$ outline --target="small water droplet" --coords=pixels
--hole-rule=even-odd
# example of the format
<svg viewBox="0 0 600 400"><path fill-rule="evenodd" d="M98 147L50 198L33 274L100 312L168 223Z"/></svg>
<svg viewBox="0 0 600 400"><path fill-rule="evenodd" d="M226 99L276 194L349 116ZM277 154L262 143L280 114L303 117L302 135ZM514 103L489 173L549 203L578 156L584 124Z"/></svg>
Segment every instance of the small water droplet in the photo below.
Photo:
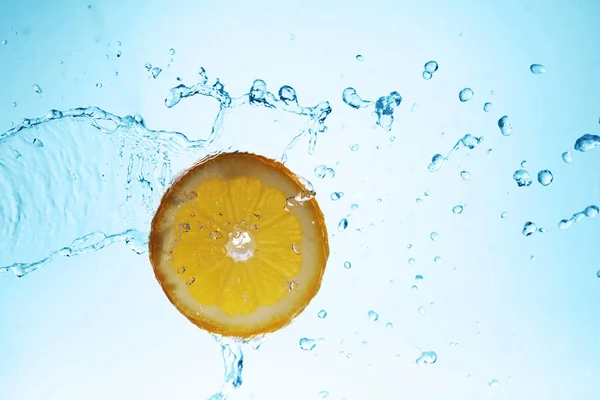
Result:
<svg viewBox="0 0 600 400"><path fill-rule="evenodd" d="M344 193L342 192L332 192L330 196L331 200L336 201L340 199L344 196Z"/></svg>
<svg viewBox="0 0 600 400"><path fill-rule="evenodd" d="M525 223L523 228L522 233L525 236L529 236L538 231L536 224L530 221L529 221Z"/></svg>
<svg viewBox="0 0 600 400"><path fill-rule="evenodd" d="M457 205L452 208L452 212L455 214L461 214L463 212L464 208L462 205Z"/></svg>
<svg viewBox="0 0 600 400"><path fill-rule="evenodd" d="M289 291L293 291L297 289L298 287L298 283L295 281L291 281L289 284Z"/></svg>
<svg viewBox="0 0 600 400"><path fill-rule="evenodd" d="M512 126L507 115L501 117L498 121L498 127L500 128L502 135L506 136L510 136L512 134L512 130L513 130Z"/></svg>
<svg viewBox="0 0 600 400"><path fill-rule="evenodd" d="M174 48L170 48L169 53L169 54L173 56L173 54L174 56L176 52Z"/></svg>
<svg viewBox="0 0 600 400"><path fill-rule="evenodd" d="M538 174L538 181L541 185L546 186L550 185L551 184L553 180L553 176L550 170L540 170Z"/></svg>
<svg viewBox="0 0 600 400"><path fill-rule="evenodd" d="M597 277L600 278L600 270L598 270L596 274Z"/></svg>
<svg viewBox="0 0 600 400"><path fill-rule="evenodd" d="M423 71L422 74L423 79L428 80L430 80L432 78L433 74L427 71Z"/></svg>
<svg viewBox="0 0 600 400"><path fill-rule="evenodd" d="M430 237L431 240L433 241L437 241L438 237L439 239L439 234L436 232L431 232Z"/></svg>
<svg viewBox="0 0 600 400"><path fill-rule="evenodd" d="M318 318L322 319L326 318L328 314L326 310L323 309L318 312Z"/></svg>
<svg viewBox="0 0 600 400"><path fill-rule="evenodd" d="M393 328L393 324L390 322L389 321L386 325L386 329L389 330L391 330Z"/></svg>
<svg viewBox="0 0 600 400"><path fill-rule="evenodd" d="M351 206L351 210L356 210L360 207L356 204L352 204Z"/></svg>
<svg viewBox="0 0 600 400"><path fill-rule="evenodd" d="M568 151L566 151L562 153L562 160L566 163L571 163L572 161L572 156L570 152Z"/></svg>
<svg viewBox="0 0 600 400"><path fill-rule="evenodd" d="M153 67L151 71L152 76L155 80L161 74L162 70L162 69L158 67Z"/></svg>
<svg viewBox="0 0 600 400"><path fill-rule="evenodd" d="M411 112L415 112L418 108L418 103L413 103L410 110Z"/></svg>
<svg viewBox="0 0 600 400"><path fill-rule="evenodd" d="M462 171L461 170L460 175L463 180L464 181L468 181L470 178L470 173L467 171Z"/></svg>
<svg viewBox="0 0 600 400"><path fill-rule="evenodd" d="M342 218L338 224L338 231L343 231L347 228L348 224L348 220L345 218Z"/></svg>
<svg viewBox="0 0 600 400"><path fill-rule="evenodd" d="M435 61L428 61L424 66L424 71L428 72L432 74L438 70L438 63Z"/></svg>
<svg viewBox="0 0 600 400"><path fill-rule="evenodd" d="M355 144L350 147L351 151L353 151L354 152L359 150L359 145L357 144Z"/></svg>
<svg viewBox="0 0 600 400"><path fill-rule="evenodd" d="M546 68L543 65L539 64L532 64L530 67L530 71L534 74L543 74L546 72Z"/></svg>
<svg viewBox="0 0 600 400"><path fill-rule="evenodd" d="M362 347L365 348L368 346L368 342L367 341L363 341L361 344Z"/></svg>
<svg viewBox="0 0 600 400"><path fill-rule="evenodd" d="M295 244L297 243L293 243L292 246L292 250L293 250L295 254L300 255L300 252L297 245Z"/></svg>
<svg viewBox="0 0 600 400"><path fill-rule="evenodd" d="M414 265L416 261L414 258L409 258L408 261L409 265Z"/></svg>
<svg viewBox="0 0 600 400"><path fill-rule="evenodd" d="M419 306L417 310L419 314L424 315L426 312L426 310L424 306Z"/></svg>
<svg viewBox="0 0 600 400"><path fill-rule="evenodd" d="M193 277L188 277L185 282L186 284L186 285L190 286L195 282L195 278Z"/></svg>
<svg viewBox="0 0 600 400"><path fill-rule="evenodd" d="M323 399L328 397L329 393L328 391L322 390L324 391L320 391L318 395L319 395L319 397Z"/></svg>
<svg viewBox="0 0 600 400"><path fill-rule="evenodd" d="M17 103L16 102L12 102L11 105L13 108L17 106Z"/></svg>
<svg viewBox="0 0 600 400"><path fill-rule="evenodd" d="M38 94L42 94L42 90L40 86L36 84L34 84L33 87L33 91Z"/></svg>
<svg viewBox="0 0 600 400"><path fill-rule="evenodd" d="M379 317L378 313L373 310L371 310L368 312L368 316L370 320L375 322L376 321L380 318Z"/></svg>
<svg viewBox="0 0 600 400"><path fill-rule="evenodd" d="M487 112L491 111L492 107L492 103L490 102L486 102L483 107L483 109L486 113Z"/></svg>
<svg viewBox="0 0 600 400"><path fill-rule="evenodd" d="M415 281L418 283L422 281L423 280L423 276L421 275L416 275L415 277Z"/></svg>
<svg viewBox="0 0 600 400"><path fill-rule="evenodd" d="M120 50L118 50L116 54L117 58L120 58L122 55L122 51Z"/></svg>
<svg viewBox="0 0 600 400"><path fill-rule="evenodd" d="M585 216L591 218L595 218L600 213L600 209L598 206L594 205L589 205L591 206L586 207L584 211Z"/></svg>
<svg viewBox="0 0 600 400"><path fill-rule="evenodd" d="M435 258L434 256L434 262L438 264L441 264L442 262L442 258L440 256L436 256Z"/></svg>
<svg viewBox="0 0 600 400"><path fill-rule="evenodd" d="M347 269L351 269L351 263L349 261L345 261L344 264L344 268Z"/></svg>
<svg viewBox="0 0 600 400"><path fill-rule="evenodd" d="M413 245L409 243L409 244L406 245L407 250L408 249L411 249Z"/></svg>
<svg viewBox="0 0 600 400"><path fill-rule="evenodd" d="M103 84L101 83L97 83L96 86L96 88L102 88L103 86Z"/></svg>
<svg viewBox="0 0 600 400"><path fill-rule="evenodd" d="M222 233L219 231L213 231L209 234L209 238L213 240L217 240L221 238L222 238Z"/></svg>
<svg viewBox="0 0 600 400"><path fill-rule="evenodd" d="M513 179L515 180L519 187L526 187L531 185L532 183L532 179L530 175L527 171L523 169L518 169L513 175Z"/></svg>
<svg viewBox="0 0 600 400"><path fill-rule="evenodd" d="M536 258L535 255L531 255L530 257L530 261L535 261Z"/></svg>
<svg viewBox="0 0 600 400"><path fill-rule="evenodd" d="M5 45L9 42L6 40L2 40L2 44Z"/></svg>
<svg viewBox="0 0 600 400"><path fill-rule="evenodd" d="M359 55L355 55L357 56L355 57L357 61L361 62L365 59L364 58L362 55L358 54Z"/></svg>
<svg viewBox="0 0 600 400"><path fill-rule="evenodd" d="M431 364L434 364L437 360L437 355L435 352L431 351L425 351L427 352L422 352L421 356L416 360L416 364L419 366L423 366Z"/></svg>
<svg viewBox="0 0 600 400"><path fill-rule="evenodd" d="M493 379L489 381L488 384L490 387L495 388L499 386L499 381L495 379Z"/></svg>
<svg viewBox="0 0 600 400"><path fill-rule="evenodd" d="M311 351L316 347L317 343L315 339L307 338L301 338L299 341L299 345L302 350L307 351Z"/></svg>
<svg viewBox="0 0 600 400"><path fill-rule="evenodd" d="M508 213L506 212L502 212L501 215L500 215L502 219L505 219L508 215Z"/></svg>
<svg viewBox="0 0 600 400"><path fill-rule="evenodd" d="M526 168L527 166L527 162L528 161L524 160L520 163L521 168Z"/></svg>
<svg viewBox="0 0 600 400"><path fill-rule="evenodd" d="M474 92L469 88L463 88L459 93L459 98L461 102L465 102L470 100L473 98L474 94Z"/></svg>
<svg viewBox="0 0 600 400"><path fill-rule="evenodd" d="M417 292L418 290L418 286L414 285L411 286L411 291L413 292Z"/></svg>

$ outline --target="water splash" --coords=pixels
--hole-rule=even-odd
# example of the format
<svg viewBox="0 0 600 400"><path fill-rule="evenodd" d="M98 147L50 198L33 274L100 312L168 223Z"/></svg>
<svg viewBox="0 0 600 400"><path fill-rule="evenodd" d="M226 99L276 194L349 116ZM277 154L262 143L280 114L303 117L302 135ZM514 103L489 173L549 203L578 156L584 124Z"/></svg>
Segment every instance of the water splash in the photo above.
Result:
<svg viewBox="0 0 600 400"><path fill-rule="evenodd" d="M440 154L436 154L433 156L428 168L430 172L435 172L441 169L444 163L449 160L450 155L456 151L464 147L471 150L476 148L483 141L484 137L476 137L470 134L466 134L466 135L459 139L453 147L452 147L445 157ZM461 176L465 179L461 171Z"/></svg>
<svg viewBox="0 0 600 400"><path fill-rule="evenodd" d="M244 361L244 357L242 347L244 345L252 344L256 350L262 343L263 338L256 339L252 342L248 341L243 341L238 339L221 337L213 334L213 337L221 346L224 365L225 369L224 376L224 381L219 392L211 396L208 400L224 400L228 398L231 393L242 385L242 374Z"/></svg>
<svg viewBox="0 0 600 400"><path fill-rule="evenodd" d="M345 103L354 109L367 108L374 105L374 112L377 117L376 123L381 127L387 131L391 131L394 120L394 111L398 108L402 101L402 97L398 92L394 91L388 95L379 97L377 101L363 100L358 94L354 88L348 87L342 92L342 98Z"/></svg>
<svg viewBox="0 0 600 400"><path fill-rule="evenodd" d="M573 223L577 223L586 218L593 218L597 217L600 212L600 208L596 205L591 205L587 207L582 211L573 214L571 218L563 219L558 223L558 227L560 230L564 230L570 227Z"/></svg>

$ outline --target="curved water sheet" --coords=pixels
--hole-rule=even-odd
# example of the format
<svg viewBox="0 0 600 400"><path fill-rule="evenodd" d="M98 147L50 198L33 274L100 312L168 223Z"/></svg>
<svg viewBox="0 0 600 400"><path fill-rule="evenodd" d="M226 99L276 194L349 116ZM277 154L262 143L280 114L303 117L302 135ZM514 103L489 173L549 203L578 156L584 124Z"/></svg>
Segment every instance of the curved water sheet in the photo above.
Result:
<svg viewBox="0 0 600 400"><path fill-rule="evenodd" d="M28 120L0 136L0 237L0 271L11 271L21 277L60 256L72 256L100 249L115 242L124 241L137 253L144 253L146 249L148 227L159 200L173 178L173 171L177 171L202 154L203 141L189 141L182 133L148 130L143 124L141 118L127 117L122 118L96 108L80 108L62 112L53 110L44 118Z"/></svg>

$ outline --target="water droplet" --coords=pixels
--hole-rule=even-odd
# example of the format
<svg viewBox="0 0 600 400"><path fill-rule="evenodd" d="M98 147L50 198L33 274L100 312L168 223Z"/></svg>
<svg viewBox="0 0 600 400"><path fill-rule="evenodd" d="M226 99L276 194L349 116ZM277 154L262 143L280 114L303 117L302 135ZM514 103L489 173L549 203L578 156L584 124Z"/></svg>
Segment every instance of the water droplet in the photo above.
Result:
<svg viewBox="0 0 600 400"><path fill-rule="evenodd" d="M371 310L368 312L368 316L371 321L376 321L380 318L379 317L378 313L373 310Z"/></svg>
<svg viewBox="0 0 600 400"><path fill-rule="evenodd" d="M6 40L2 40L2 44L5 45L9 42Z"/></svg>
<svg viewBox="0 0 600 400"><path fill-rule="evenodd" d="M411 291L413 292L417 292L418 290L418 286L414 285L411 286Z"/></svg>
<svg viewBox="0 0 600 400"><path fill-rule="evenodd" d="M430 80L432 78L433 74L427 71L423 71L422 74L423 79L428 80Z"/></svg>
<svg viewBox="0 0 600 400"><path fill-rule="evenodd" d="M493 379L489 381L488 384L490 387L495 388L499 386L499 381L495 379Z"/></svg>
<svg viewBox="0 0 600 400"><path fill-rule="evenodd" d="M538 231L538 229L535 223L529 221L525 223L523 228L522 233L525 236L529 236Z"/></svg>
<svg viewBox="0 0 600 400"><path fill-rule="evenodd" d="M102 88L103 86L103 84L101 83L97 83L96 86L96 88Z"/></svg>
<svg viewBox="0 0 600 400"><path fill-rule="evenodd" d="M553 176L550 170L540 170L538 174L538 181L541 185L546 186L550 185L551 184L553 180Z"/></svg>
<svg viewBox="0 0 600 400"><path fill-rule="evenodd" d="M530 258L531 261L535 261L536 258L535 255L531 255Z"/></svg>
<svg viewBox="0 0 600 400"><path fill-rule="evenodd" d="M217 240L221 238L222 238L222 233L219 231L213 231L209 234L209 238L213 240Z"/></svg>
<svg viewBox="0 0 600 400"><path fill-rule="evenodd" d="M585 134L577 139L574 145L574 149L581 152L585 152L591 150L600 145L600 136L591 134Z"/></svg>
<svg viewBox="0 0 600 400"><path fill-rule="evenodd" d="M598 270L596 274L597 277L600 278L600 270Z"/></svg>
<svg viewBox="0 0 600 400"><path fill-rule="evenodd" d="M318 313L318 318L322 319L326 318L328 314L326 310L320 310Z"/></svg>
<svg viewBox="0 0 600 400"><path fill-rule="evenodd" d="M461 214L463 212L464 208L462 205L457 205L452 208L452 212L455 214Z"/></svg>
<svg viewBox="0 0 600 400"><path fill-rule="evenodd" d="M368 342L367 341L363 341L361 344L362 347L365 348L368 346Z"/></svg>
<svg viewBox="0 0 600 400"><path fill-rule="evenodd" d="M414 265L416 261L414 258L409 258L408 261L409 265Z"/></svg>
<svg viewBox="0 0 600 400"><path fill-rule="evenodd" d="M17 103L16 102L12 102L11 105L13 108L17 106Z"/></svg>
<svg viewBox="0 0 600 400"><path fill-rule="evenodd" d="M570 219L563 219L558 223L558 227L560 230L564 230L568 228L572 225L573 221Z"/></svg>
<svg viewBox="0 0 600 400"><path fill-rule="evenodd" d="M483 109L486 113L487 112L491 111L492 107L492 103L490 102L486 102L483 107Z"/></svg>
<svg viewBox="0 0 600 400"><path fill-rule="evenodd" d="M293 250L295 254L300 255L300 250L299 250L297 245L295 244L297 243L292 243L292 250Z"/></svg>
<svg viewBox="0 0 600 400"><path fill-rule="evenodd" d="M411 112L415 112L418 108L418 103L413 103L410 110Z"/></svg>
<svg viewBox="0 0 600 400"><path fill-rule="evenodd" d="M366 107L372 104L372 102L364 100L358 94L354 88L350 87L343 90L342 99L344 103L355 109L358 109Z"/></svg>
<svg viewBox="0 0 600 400"><path fill-rule="evenodd" d="M438 70L438 63L435 61L428 61L424 66L424 71L432 74Z"/></svg>
<svg viewBox="0 0 600 400"><path fill-rule="evenodd" d="M520 165L522 168L526 168L527 166L527 162L528 161L524 160L520 163Z"/></svg>
<svg viewBox="0 0 600 400"><path fill-rule="evenodd" d="M459 343L457 342L450 342L449 345L451 348L455 348L459 346Z"/></svg>
<svg viewBox="0 0 600 400"><path fill-rule="evenodd" d="M445 159L441 154L435 154L432 158L431 162L428 166L429 171L432 172L438 171L441 167Z"/></svg>
<svg viewBox="0 0 600 400"><path fill-rule="evenodd" d="M351 206L351 210L356 210L360 207L356 204L352 204Z"/></svg>
<svg viewBox="0 0 600 400"><path fill-rule="evenodd" d="M319 397L323 399L327 397L328 397L329 393L328 391L322 390L324 391L320 391L318 395L319 395Z"/></svg>
<svg viewBox="0 0 600 400"><path fill-rule="evenodd" d="M173 54L174 56L176 52L174 48L170 48L169 53L169 54L173 56Z"/></svg>
<svg viewBox="0 0 600 400"><path fill-rule="evenodd" d="M502 212L501 214L501 218L504 219L508 216L508 213L506 212Z"/></svg>
<svg viewBox="0 0 600 400"><path fill-rule="evenodd" d="M571 163L572 161L572 156L570 152L568 151L566 151L562 153L562 160L566 163Z"/></svg>
<svg viewBox="0 0 600 400"><path fill-rule="evenodd" d="M416 364L419 366L423 366L431 364L434 364L437 360L437 355L435 352L431 351L425 351L427 352L422 352L421 356L416 360Z"/></svg>
<svg viewBox="0 0 600 400"><path fill-rule="evenodd" d="M158 78L158 77L162 71L162 69L158 67L153 67L151 71L152 76L154 79Z"/></svg>
<svg viewBox="0 0 600 400"><path fill-rule="evenodd" d="M331 200L336 201L342 198L344 194L343 192L332 192L330 196Z"/></svg>
<svg viewBox="0 0 600 400"><path fill-rule="evenodd" d="M361 62L365 59L364 58L363 56L359 54L360 55L356 55L356 57L355 57L357 61Z"/></svg>
<svg viewBox="0 0 600 400"><path fill-rule="evenodd" d="M38 94L42 94L42 90L40 86L36 84L34 84L33 87L33 91Z"/></svg>
<svg viewBox="0 0 600 400"><path fill-rule="evenodd" d="M186 285L190 286L195 282L195 278L193 277L188 277L185 282L186 284Z"/></svg>
<svg viewBox="0 0 600 400"><path fill-rule="evenodd" d="M389 330L391 330L393 328L393 324L390 322L389 321L386 325L386 329Z"/></svg>
<svg viewBox="0 0 600 400"><path fill-rule="evenodd" d="M585 216L591 218L597 217L600 212L600 208L598 206L594 205L589 205L591 206L586 207L584 211Z"/></svg>
<svg viewBox="0 0 600 400"><path fill-rule="evenodd" d="M441 264L442 260L443 259L439 256L435 256L437 257L434 257L434 262L438 264Z"/></svg>
<svg viewBox="0 0 600 400"><path fill-rule="evenodd" d="M532 179L530 175L527 171L523 169L518 169L513 175L513 179L515 180L519 187L526 187L531 185L532 183Z"/></svg>
<svg viewBox="0 0 600 400"><path fill-rule="evenodd" d="M502 134L502 135L506 136L510 136L512 134L512 130L513 130L512 126L507 115L501 117L498 121L498 127L499 127Z"/></svg>
<svg viewBox="0 0 600 400"><path fill-rule="evenodd" d="M351 151L353 151L354 152L359 150L359 145L357 144L355 144L350 147Z"/></svg>
<svg viewBox="0 0 600 400"><path fill-rule="evenodd" d="M470 173L467 171L462 171L461 170L460 175L463 180L464 181L468 181L470 178Z"/></svg>
<svg viewBox="0 0 600 400"><path fill-rule="evenodd" d="M185 266L181 266L177 268L177 272L178 274L182 274L185 273L186 269Z"/></svg>
<svg viewBox="0 0 600 400"><path fill-rule="evenodd" d="M348 220L345 218L342 218L338 224L338 231L343 231L347 228L348 224Z"/></svg>
<svg viewBox="0 0 600 400"><path fill-rule="evenodd" d="M439 239L439 234L436 232L431 232L430 237L431 240L433 241L437 241L438 237Z"/></svg>
<svg viewBox="0 0 600 400"><path fill-rule="evenodd" d="M317 343L315 339L307 338L301 338L299 341L299 345L302 350L307 351L311 351L316 347Z"/></svg>
<svg viewBox="0 0 600 400"><path fill-rule="evenodd" d="M349 261L345 261L344 264L344 268L347 269L351 269L351 263Z"/></svg>
<svg viewBox="0 0 600 400"><path fill-rule="evenodd" d="M424 315L426 312L426 310L424 306L419 306L417 310L419 314Z"/></svg>
<svg viewBox="0 0 600 400"><path fill-rule="evenodd" d="M423 276L421 275L416 275L415 277L415 281L418 283L422 281L423 280Z"/></svg>
<svg viewBox="0 0 600 400"><path fill-rule="evenodd" d="M530 67L530 71L534 74L543 74L546 72L546 68L543 65L539 64L532 64Z"/></svg>
<svg viewBox="0 0 600 400"><path fill-rule="evenodd" d="M461 102L465 102L470 100L473 98L474 94L474 92L469 88L463 88L459 93L459 98Z"/></svg>
<svg viewBox="0 0 600 400"><path fill-rule="evenodd" d="M298 285L299 284L295 281L291 281L289 284L289 291L293 291L297 289Z"/></svg>

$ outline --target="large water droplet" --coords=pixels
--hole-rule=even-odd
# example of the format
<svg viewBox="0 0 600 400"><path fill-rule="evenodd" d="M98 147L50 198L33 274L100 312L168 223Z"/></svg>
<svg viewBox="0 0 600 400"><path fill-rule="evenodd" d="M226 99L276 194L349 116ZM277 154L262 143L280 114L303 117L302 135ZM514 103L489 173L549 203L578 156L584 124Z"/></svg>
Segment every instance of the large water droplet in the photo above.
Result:
<svg viewBox="0 0 600 400"><path fill-rule="evenodd" d="M532 183L532 179L530 175L527 171L523 169L518 169L513 175L513 179L515 180L519 187L526 187L531 185Z"/></svg>
<svg viewBox="0 0 600 400"><path fill-rule="evenodd" d="M429 171L432 172L438 171L441 167L445 159L441 154L435 154L432 158L431 162L428 166Z"/></svg>
<svg viewBox="0 0 600 400"><path fill-rule="evenodd" d="M434 364L437 360L437 355L435 352L431 351L422 352L422 353L420 357L416 359L416 364L419 366L423 366L431 364Z"/></svg>
<svg viewBox="0 0 600 400"><path fill-rule="evenodd" d="M432 74L438 70L438 63L435 61L428 61L424 66L424 71L428 72Z"/></svg>
<svg viewBox="0 0 600 400"><path fill-rule="evenodd" d="M368 312L368 316L371 321L376 321L380 318L379 317L378 313L373 310L371 310Z"/></svg>
<svg viewBox="0 0 600 400"><path fill-rule="evenodd" d="M469 88L463 88L459 93L459 99L461 102L465 102L470 100L473 98L474 94L474 92Z"/></svg>
<svg viewBox="0 0 600 400"><path fill-rule="evenodd" d="M529 236L538 231L538 229L535 223L529 221L525 223L523 228L522 233L525 236Z"/></svg>
<svg viewBox="0 0 600 400"><path fill-rule="evenodd" d="M328 314L326 310L320 310L318 313L318 318L322 319L326 318Z"/></svg>
<svg viewBox="0 0 600 400"><path fill-rule="evenodd" d="M574 145L574 149L581 152L585 152L591 150L600 145L600 136L591 134L585 134L577 139Z"/></svg>
<svg viewBox="0 0 600 400"><path fill-rule="evenodd" d="M461 214L463 212L464 208L462 205L457 205L452 208L452 212L455 214Z"/></svg>
<svg viewBox="0 0 600 400"><path fill-rule="evenodd" d="M540 170L538 174L538 181L541 185L546 186L550 185L551 184L553 180L553 176L550 170Z"/></svg>
<svg viewBox="0 0 600 400"><path fill-rule="evenodd" d="M595 218L600 213L600 209L598 206L594 205L589 205L591 206L586 207L584 211L585 216L591 218Z"/></svg>
<svg viewBox="0 0 600 400"><path fill-rule="evenodd" d="M307 338L301 338L299 341L300 348L305 351L310 351L314 349L316 347L317 343L315 339Z"/></svg>
<svg viewBox="0 0 600 400"><path fill-rule="evenodd" d="M543 65L539 64L532 64L530 67L530 71L534 74L543 74L546 72L546 68Z"/></svg>
<svg viewBox="0 0 600 400"><path fill-rule="evenodd" d="M502 135L506 136L510 136L512 134L512 130L513 130L512 126L507 115L501 117L498 121L498 127L500 128Z"/></svg>
<svg viewBox="0 0 600 400"><path fill-rule="evenodd" d="M572 156L570 152L566 151L562 153L562 160L566 163L571 163L572 161Z"/></svg>
<svg viewBox="0 0 600 400"><path fill-rule="evenodd" d="M343 231L347 228L348 224L348 220L345 218L342 218L338 224L338 231Z"/></svg>
<svg viewBox="0 0 600 400"><path fill-rule="evenodd" d="M492 107L492 103L490 102L486 102L483 107L483 109L486 113L487 112L491 111Z"/></svg>

